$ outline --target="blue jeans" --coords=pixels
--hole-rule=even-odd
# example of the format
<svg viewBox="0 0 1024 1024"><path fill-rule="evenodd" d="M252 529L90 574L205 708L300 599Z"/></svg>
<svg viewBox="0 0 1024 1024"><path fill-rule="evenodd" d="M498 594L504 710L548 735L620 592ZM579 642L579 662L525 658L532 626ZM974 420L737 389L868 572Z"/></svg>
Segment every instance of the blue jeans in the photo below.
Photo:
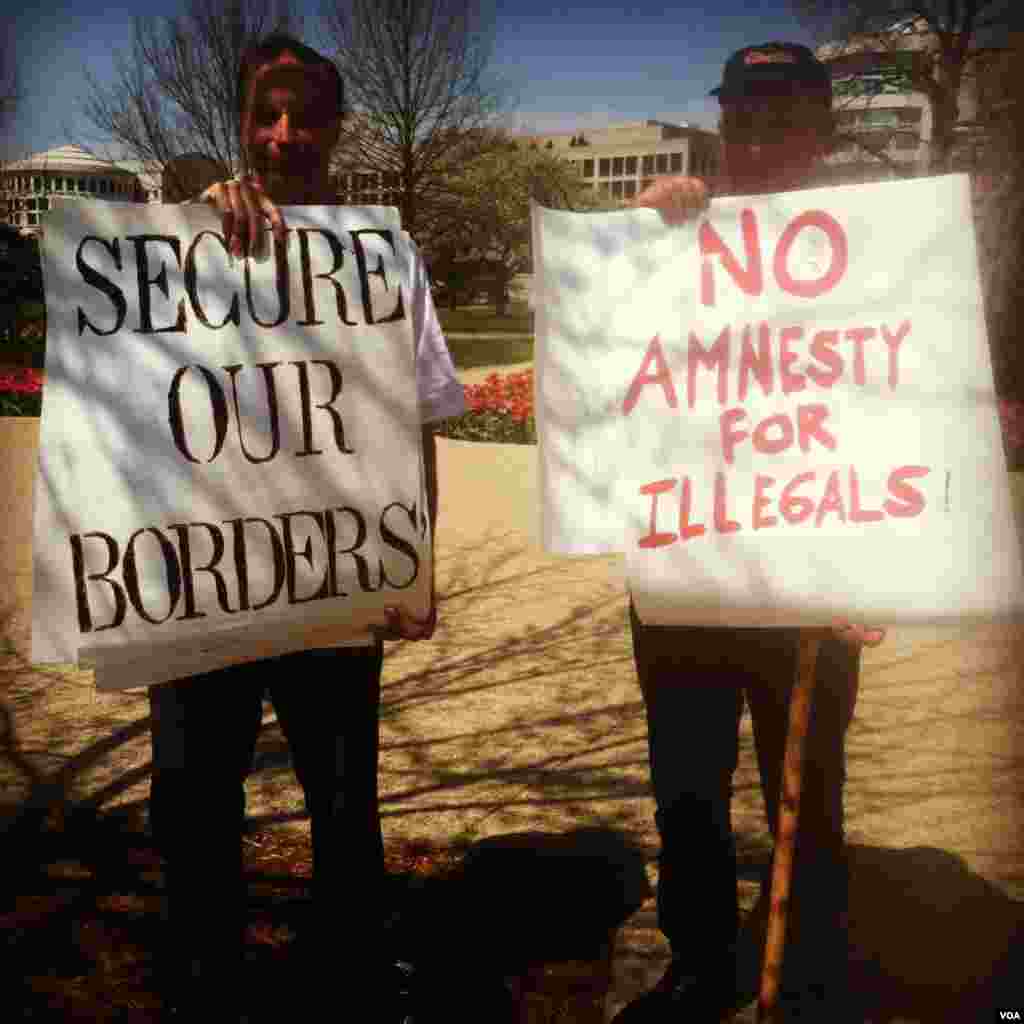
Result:
<svg viewBox="0 0 1024 1024"><path fill-rule="evenodd" d="M771 830L775 836L787 730L789 701L796 672L799 630L778 628L671 627L641 624L631 603L630 614L635 661L647 712L650 766L661 846L657 921L676 955L698 964L716 965L734 952L738 921L735 845L731 825L732 778L738 763L738 732L745 698L751 712L764 801ZM844 738L850 722L860 655L831 635L822 645L818 659L814 700L806 745L790 919L811 944L817 936L832 934L847 905L847 879L844 854L843 789L845 778Z"/></svg>
<svg viewBox="0 0 1024 1024"><path fill-rule="evenodd" d="M289 746L312 825L314 930L324 936L355 935L368 953L380 921L384 868L377 781L379 738L378 714L383 647L310 650L231 667L150 688L153 760L149 819L156 844L166 860L169 943L189 956L240 957L246 917L246 892L242 872L241 840L245 814L244 781L250 770L262 716L262 700L267 690Z"/></svg>

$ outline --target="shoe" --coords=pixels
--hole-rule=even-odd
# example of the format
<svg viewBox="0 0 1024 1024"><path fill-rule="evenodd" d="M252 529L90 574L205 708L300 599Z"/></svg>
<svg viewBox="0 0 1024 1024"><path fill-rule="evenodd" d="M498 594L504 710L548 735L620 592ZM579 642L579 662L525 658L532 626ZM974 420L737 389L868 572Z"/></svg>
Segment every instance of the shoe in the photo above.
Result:
<svg viewBox="0 0 1024 1024"><path fill-rule="evenodd" d="M721 969L695 974L691 965L674 958L660 981L650 990L631 1002L616 1015L612 1024L676 1024L684 1020L689 1024L717 1024L731 1019L738 1005L734 965L731 961Z"/></svg>

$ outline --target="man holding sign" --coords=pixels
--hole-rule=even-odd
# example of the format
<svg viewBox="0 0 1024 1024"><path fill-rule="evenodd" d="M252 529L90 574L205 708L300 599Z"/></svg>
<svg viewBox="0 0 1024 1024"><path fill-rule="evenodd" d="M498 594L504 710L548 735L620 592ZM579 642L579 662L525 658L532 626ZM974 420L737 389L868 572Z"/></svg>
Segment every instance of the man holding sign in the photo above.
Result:
<svg viewBox="0 0 1024 1024"><path fill-rule="evenodd" d="M660 983L620 1013L621 1024L658 1020L717 1020L735 1007L735 946L738 921L735 851L730 819L731 780L737 764L739 723L746 697L753 719L763 794L771 828L776 835L790 695L797 663L799 632L796 628L741 628L644 624L631 601L630 615L636 664L647 712L651 771L661 843L658 921L672 949L672 963ZM836 1019L844 1007L846 879L843 824L844 736L853 714L861 646L881 643L885 631L839 622L819 653L813 710L808 731L792 917L799 945L788 959L782 1003L810 995L819 1002L814 1019ZM740 50L726 62L722 85L711 93L719 97L725 174L715 194L768 195L811 187L834 130L829 73L805 46L772 43ZM638 196L633 205L657 208L668 223L685 224L707 208L711 189L698 178L661 179Z"/></svg>
<svg viewBox="0 0 1024 1024"><path fill-rule="evenodd" d="M381 939L384 869L377 791L378 717L383 639L429 640L437 622L432 579L429 617L421 621L400 608L388 609L389 625L344 646L316 649L231 667L151 688L154 764L151 809L154 828L167 854L173 954L180 963L170 980L193 990L185 1012L220 1018L231 1011L221 1002L215 1015L209 1010L215 999L237 1000L240 992L229 984L241 951L244 899L239 851L244 812L243 781L251 765L265 689L269 689L312 820L315 925L302 955L313 982L327 986L322 997L335 1004L337 968L342 972L346 1000L386 1013L378 1000L387 978ZM278 247L287 244L289 232L279 205L332 206L338 201L328 177L329 158L340 134L344 87L334 65L297 41L276 34L245 53L239 73L241 139L251 175L212 186L201 196L223 215L223 242L235 258L245 259L266 251L264 218L268 218ZM464 412L463 394L436 317L422 260L415 252L411 294L404 297L411 308L431 537L437 516L436 448L431 423ZM191 977L193 960L198 960L199 985Z"/></svg>

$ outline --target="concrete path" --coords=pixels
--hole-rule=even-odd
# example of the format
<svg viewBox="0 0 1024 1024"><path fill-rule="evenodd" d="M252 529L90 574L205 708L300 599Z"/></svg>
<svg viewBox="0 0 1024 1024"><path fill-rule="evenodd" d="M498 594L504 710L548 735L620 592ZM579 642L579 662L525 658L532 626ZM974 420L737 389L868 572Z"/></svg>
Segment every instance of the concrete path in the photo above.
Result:
<svg viewBox="0 0 1024 1024"><path fill-rule="evenodd" d="M583 824L626 830L653 858L656 848L648 781L645 722L632 660L623 586L616 558L553 559L536 546L536 448L438 441L441 496L438 547L439 629L433 642L390 644L385 663L380 781L386 838L475 838L524 829L559 831ZM993 970L1022 921L1024 890L1024 700L1020 672L1024 643L1019 627L984 626L959 629L895 629L882 647L865 654L860 700L849 738L848 816L854 866L852 932L859 978L878 1006L877 1021L966 1022L957 1000ZM88 674L65 668L23 666L28 647L32 473L38 426L35 420L0 420L5 483L0 491L0 606L7 623L2 689L21 747L33 752L32 763L75 798L108 807L145 801L148 783L147 704L142 695L96 695ZM253 823L309 830L280 731L268 717L248 788ZM753 869L769 850L748 722L744 722L733 820L744 865L741 894L748 910L758 894ZM667 956L649 900L621 932L609 1014L658 976ZM3 787L12 795L28 785L5 761Z"/></svg>

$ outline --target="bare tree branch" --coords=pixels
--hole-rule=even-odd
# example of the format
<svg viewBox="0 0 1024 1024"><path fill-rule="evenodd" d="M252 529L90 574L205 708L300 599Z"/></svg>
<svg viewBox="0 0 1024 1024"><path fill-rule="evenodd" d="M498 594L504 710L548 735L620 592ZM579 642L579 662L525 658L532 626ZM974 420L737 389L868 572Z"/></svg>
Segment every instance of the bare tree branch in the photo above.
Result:
<svg viewBox="0 0 1024 1024"><path fill-rule="evenodd" d="M0 132L7 128L17 106L21 99L20 77L15 54L13 27L9 19L2 19L0 23Z"/></svg>
<svg viewBox="0 0 1024 1024"><path fill-rule="evenodd" d="M843 41L832 49L842 53L841 45L884 53L908 51L913 54L909 77L912 88L926 95L933 120L928 167L934 173L949 170L955 142L962 86L966 76L973 74L978 52L985 40L979 39L979 30L1008 32L1020 19L1021 5L1010 0L792 0L793 12L824 41Z"/></svg>
<svg viewBox="0 0 1024 1024"><path fill-rule="evenodd" d="M335 60L345 82L350 108L333 168L337 174L376 172L390 175L397 184L397 201L405 229L420 238L439 221L439 212L453 196L449 183L458 167L493 140L495 116L501 104L500 88L486 75L492 52L493 19L478 0L328 0L322 15L336 50Z"/></svg>
<svg viewBox="0 0 1024 1024"><path fill-rule="evenodd" d="M300 23L289 0L189 0L179 16L136 16L131 53L116 55L118 79L105 89L86 71L90 92L83 105L83 115L105 140L155 172L171 172L170 188L179 195L189 194L194 185L172 161L185 154L197 154L209 160L227 176L241 169L242 155L239 141L237 79L241 57L247 46L275 30L297 34Z"/></svg>

